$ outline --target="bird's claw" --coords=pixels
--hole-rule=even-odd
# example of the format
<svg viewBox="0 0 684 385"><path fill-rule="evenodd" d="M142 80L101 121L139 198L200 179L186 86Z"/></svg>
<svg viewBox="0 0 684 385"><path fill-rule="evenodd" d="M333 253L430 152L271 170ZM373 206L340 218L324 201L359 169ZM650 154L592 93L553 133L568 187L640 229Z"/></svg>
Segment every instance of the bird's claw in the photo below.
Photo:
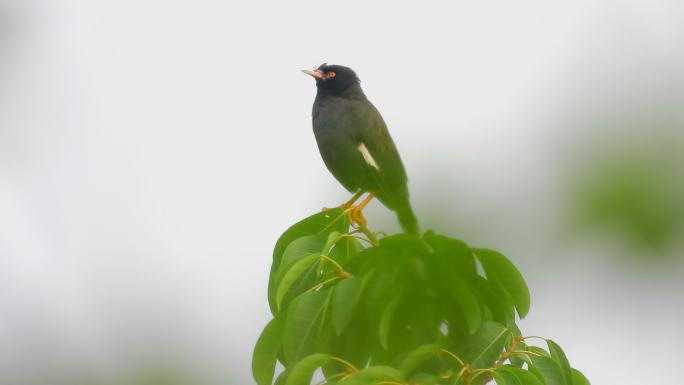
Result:
<svg viewBox="0 0 684 385"><path fill-rule="evenodd" d="M346 212L348 216L349 222L352 227L359 229L367 228L367 221L362 211L363 207L358 206L354 206L347 209Z"/></svg>

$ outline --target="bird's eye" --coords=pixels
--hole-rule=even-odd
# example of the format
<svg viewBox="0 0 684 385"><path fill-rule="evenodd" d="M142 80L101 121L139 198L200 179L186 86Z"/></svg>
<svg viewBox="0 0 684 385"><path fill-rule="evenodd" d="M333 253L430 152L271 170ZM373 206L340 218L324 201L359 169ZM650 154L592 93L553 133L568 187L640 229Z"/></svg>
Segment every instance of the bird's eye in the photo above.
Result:
<svg viewBox="0 0 684 385"><path fill-rule="evenodd" d="M333 78L336 77L336 73L334 71L330 71L329 73L328 71L328 76L329 78Z"/></svg>

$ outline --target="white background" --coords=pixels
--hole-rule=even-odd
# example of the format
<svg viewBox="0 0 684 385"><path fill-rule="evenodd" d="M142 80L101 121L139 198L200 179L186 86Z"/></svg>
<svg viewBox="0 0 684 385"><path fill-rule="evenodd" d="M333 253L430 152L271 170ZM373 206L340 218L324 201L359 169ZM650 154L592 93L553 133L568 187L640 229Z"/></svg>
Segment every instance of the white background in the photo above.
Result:
<svg viewBox="0 0 684 385"><path fill-rule="evenodd" d="M673 384L684 338L681 270L614 264L615 249L591 240L562 248L553 245L559 156L580 128L572 124L581 116L605 109L618 112L662 102L680 112L684 103L684 7L682 1L501 1L445 2L265 1L156 1L0 0L0 382L4 384L49 384L82 375L108 379L146 365L162 365L200 377L206 383L250 383L251 349L269 316L265 294L272 245L285 227L325 206L340 204L348 196L322 165L311 130L310 111L315 89L312 80L298 71L325 62L349 65L357 71L367 94L384 115L409 173L414 206L424 228L434 228L470 243L502 250L520 267L532 290L532 311L522 325L525 333L553 337L594 384ZM372 225L396 231L393 215L376 203L366 213Z"/></svg>

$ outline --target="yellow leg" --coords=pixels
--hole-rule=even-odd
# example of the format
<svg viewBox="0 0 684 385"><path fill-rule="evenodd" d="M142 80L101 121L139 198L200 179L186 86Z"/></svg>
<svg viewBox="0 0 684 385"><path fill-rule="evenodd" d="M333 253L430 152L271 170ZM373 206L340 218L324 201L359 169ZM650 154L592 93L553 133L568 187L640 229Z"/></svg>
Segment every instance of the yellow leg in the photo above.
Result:
<svg viewBox="0 0 684 385"><path fill-rule="evenodd" d="M362 196L364 192L360 191L352 196L351 199L341 205L340 207L342 210L346 210L352 207L353 204ZM324 207L321 211L326 211L331 210L330 208Z"/></svg>
<svg viewBox="0 0 684 385"><path fill-rule="evenodd" d="M362 196L364 192L363 191L359 191L359 192L353 195L352 198L343 204L341 206L342 209L345 210L349 208Z"/></svg>
<svg viewBox="0 0 684 385"><path fill-rule="evenodd" d="M369 193L367 197L359 204L355 206L350 207L348 213L351 224L357 224L361 228L366 228L367 222L362 212L362 211L370 202L374 197L374 193Z"/></svg>

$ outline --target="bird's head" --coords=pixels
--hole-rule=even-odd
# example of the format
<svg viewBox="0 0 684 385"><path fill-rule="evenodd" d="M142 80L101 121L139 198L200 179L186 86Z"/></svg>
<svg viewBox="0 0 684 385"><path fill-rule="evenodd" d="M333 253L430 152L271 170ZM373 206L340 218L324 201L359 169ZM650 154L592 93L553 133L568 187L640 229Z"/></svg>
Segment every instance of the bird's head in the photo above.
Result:
<svg viewBox="0 0 684 385"><path fill-rule="evenodd" d="M351 68L339 65L329 65L326 63L320 66L315 70L303 70L301 71L315 78L318 90L331 95L342 96L352 90L360 89L360 81L357 75Z"/></svg>

